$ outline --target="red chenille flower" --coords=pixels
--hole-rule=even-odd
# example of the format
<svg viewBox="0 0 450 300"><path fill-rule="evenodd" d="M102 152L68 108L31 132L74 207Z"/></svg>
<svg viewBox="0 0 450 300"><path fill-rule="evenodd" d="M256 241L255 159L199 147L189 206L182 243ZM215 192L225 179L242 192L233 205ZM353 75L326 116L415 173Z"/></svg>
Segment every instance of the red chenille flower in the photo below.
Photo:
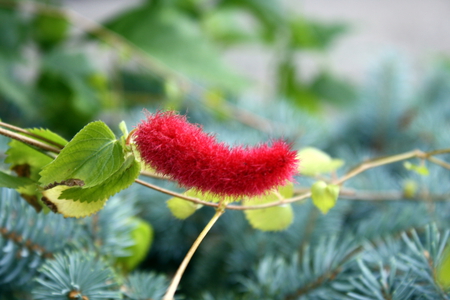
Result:
<svg viewBox="0 0 450 300"><path fill-rule="evenodd" d="M291 150L290 144L280 140L252 147L237 146L232 148L222 142L218 142L215 137L202 131L202 127L188 122L186 117L171 111L148 114L147 120L139 124L133 134L135 143L143 161L157 171L170 177L186 188L195 188L201 192L233 197L254 196L264 194L271 189L293 180L293 176L297 173L298 160L295 151Z"/></svg>

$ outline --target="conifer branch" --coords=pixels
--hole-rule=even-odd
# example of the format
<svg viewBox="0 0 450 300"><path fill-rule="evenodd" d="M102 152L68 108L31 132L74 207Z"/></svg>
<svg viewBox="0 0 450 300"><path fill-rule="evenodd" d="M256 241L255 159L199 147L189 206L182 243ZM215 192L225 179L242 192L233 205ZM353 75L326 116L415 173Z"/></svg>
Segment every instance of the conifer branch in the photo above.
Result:
<svg viewBox="0 0 450 300"><path fill-rule="evenodd" d="M342 272L342 269L345 263L347 263L364 250L364 245L360 245L344 256L339 262L336 266L320 276L313 281L291 293L285 296L284 300L294 300L318 288L323 285L327 281L332 280ZM401 238L402 234L409 235L412 230L421 230L414 227L392 234L393 238L397 239ZM380 237L376 237L367 241L375 246L378 244Z"/></svg>
<svg viewBox="0 0 450 300"><path fill-rule="evenodd" d="M37 244L33 244L29 239L25 241L23 237L14 232L10 232L7 227L0 227L0 235L6 240L12 240L14 243L19 244L31 251L36 251L40 252L42 257L49 258L53 258L53 253L49 252L44 248L41 246Z"/></svg>

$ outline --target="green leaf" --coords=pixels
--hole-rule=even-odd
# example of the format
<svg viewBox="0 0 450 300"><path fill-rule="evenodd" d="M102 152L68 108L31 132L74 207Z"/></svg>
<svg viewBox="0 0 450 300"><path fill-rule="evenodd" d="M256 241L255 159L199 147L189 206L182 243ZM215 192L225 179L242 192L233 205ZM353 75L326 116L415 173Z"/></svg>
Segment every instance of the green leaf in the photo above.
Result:
<svg viewBox="0 0 450 300"><path fill-rule="evenodd" d="M203 206L180 198L174 197L167 201L167 205L174 217L183 220L187 218L193 214L196 210L202 207Z"/></svg>
<svg viewBox="0 0 450 300"><path fill-rule="evenodd" d="M126 138L128 135L129 134L126 123L125 121L121 121L119 124L119 128L122 133L122 135Z"/></svg>
<svg viewBox="0 0 450 300"><path fill-rule="evenodd" d="M9 144L9 148L6 152L7 157L4 162L10 164L10 169L14 170L20 177L27 177L37 181L39 178L39 173L43 167L52 161L52 158L37 150L23 143L16 140L12 140Z"/></svg>
<svg viewBox="0 0 450 300"><path fill-rule="evenodd" d="M126 123L125 121L121 121L119 124L119 130L121 131L122 135L120 138L120 142L125 152L131 152L131 146L128 145L127 147L126 142L129 134Z"/></svg>
<svg viewBox="0 0 450 300"><path fill-rule="evenodd" d="M279 231L287 228L292 222L294 217L293 210L290 204L285 204L268 208L250 210L246 210L244 211L246 218L252 227L264 231ZM273 191L269 194L265 196L255 197L243 200L243 206L264 204L278 201L283 199L292 197L293 193L293 183L285 186L279 187L277 191Z"/></svg>
<svg viewBox="0 0 450 300"><path fill-rule="evenodd" d="M228 0L223 2L223 4L231 6L250 14L258 23L261 28L263 35L262 37L269 43L274 43L278 36L280 26L283 30L284 29L286 17L285 11L283 10L282 5L276 1L247 0L246 0Z"/></svg>
<svg viewBox="0 0 450 300"><path fill-rule="evenodd" d="M337 201L339 193L340 187L337 185L328 185L323 181L318 181L313 184L311 188L313 204L325 215L330 209L334 207Z"/></svg>
<svg viewBox="0 0 450 300"><path fill-rule="evenodd" d="M245 22L240 16L241 10L234 8L223 8L218 10L214 10L207 14L203 20L203 26L206 31L206 33L221 44L226 46L253 41L253 42L257 41L256 32L245 26Z"/></svg>
<svg viewBox="0 0 450 300"><path fill-rule="evenodd" d="M194 188L185 192L184 195L195 198L198 198L204 201L215 203L218 203L221 199L221 198L214 194L200 192Z"/></svg>
<svg viewBox="0 0 450 300"><path fill-rule="evenodd" d="M408 162L404 162L404 167L409 170L411 170L419 174L420 175L424 176L428 176L429 175L429 171L425 165L420 165L422 166L415 165L407 161Z"/></svg>
<svg viewBox="0 0 450 300"><path fill-rule="evenodd" d="M173 9L155 6L147 3L142 6L127 12L108 22L106 26L124 37L153 57L167 66L190 77L216 86L235 90L242 87L245 80L233 72L229 68L221 59L220 53L207 38L200 26L189 17Z"/></svg>
<svg viewBox="0 0 450 300"><path fill-rule="evenodd" d="M296 105L298 107L302 109L312 113L316 113L320 111L320 98L307 86L303 82L298 79L299 77L297 68L295 64L295 60L291 57L283 60L278 64L277 69L277 88L279 93L289 101Z"/></svg>
<svg viewBox="0 0 450 300"><path fill-rule="evenodd" d="M131 255L127 257L121 257L116 260L117 264L122 267L125 271L129 272L133 270L138 264L144 260L149 250L153 240L153 230L152 226L148 223L141 219L136 217L133 217L129 220L135 225L135 229L131 233L132 240L134 241L134 245L127 248L126 249Z"/></svg>
<svg viewBox="0 0 450 300"><path fill-rule="evenodd" d="M130 155L119 170L101 184L89 188L77 187L72 187L62 192L60 199L71 199L72 201L89 202L97 201L106 198L108 198L122 190L130 186L139 175L140 173L140 164Z"/></svg>
<svg viewBox="0 0 450 300"><path fill-rule="evenodd" d="M301 49L324 50L330 46L337 38L347 31L347 25L342 23L326 24L319 22L308 20L304 18L295 18L289 22L291 33L292 43L292 47Z"/></svg>
<svg viewBox="0 0 450 300"><path fill-rule="evenodd" d="M40 183L45 186L52 184L62 184L69 180L78 180L77 185L87 188L97 185L105 181L121 167L124 161L123 146L116 140L112 131L108 128L106 124L100 121L96 121L88 124L79 132L75 136L60 153L57 158L44 168L40 173L41 176Z"/></svg>
<svg viewBox="0 0 450 300"><path fill-rule="evenodd" d="M27 165L31 169L26 172L31 172L29 176L22 174L18 174L22 177L29 177L35 180L38 180L39 176L38 174L41 168L52 161L52 158L24 143L12 139L9 143L9 148L6 152L7 157L5 160L6 163L11 164L10 168L14 169L18 166L22 166ZM55 145L64 146L68 143L65 139L54 133L46 129L31 128L33 129L27 129L30 133L34 134L53 142L53 143L43 140L40 141L52 146L57 146Z"/></svg>
<svg viewBox="0 0 450 300"><path fill-rule="evenodd" d="M34 183L33 181L25 177L18 177L12 176L1 171L0 172L0 187L4 187L8 188L17 189L24 186L30 185Z"/></svg>
<svg viewBox="0 0 450 300"><path fill-rule="evenodd" d="M334 171L343 165L345 161L338 159L332 159L329 155L322 151L318 149L311 147L306 147L299 151L297 155L300 160L300 165L299 170L301 174L308 176L315 176L320 174L327 173Z"/></svg>
<svg viewBox="0 0 450 300"><path fill-rule="evenodd" d="M71 187L62 185L59 185L47 190L42 192L43 196L41 200L46 205L50 208L53 212L62 214L65 217L72 217L79 218L86 217L90 215L95 213L103 208L107 200L107 198L102 199L98 201L87 203L89 202L72 201L69 199L59 199L60 195L66 190Z"/></svg>
<svg viewBox="0 0 450 300"><path fill-rule="evenodd" d="M444 290L448 290L450 287L450 247L448 246L447 245L442 255L442 258L440 259L436 268L436 280L439 284Z"/></svg>
<svg viewBox="0 0 450 300"><path fill-rule="evenodd" d="M177 197L173 197L167 201L167 205L173 215L177 218L183 220L187 218L193 214L197 210L203 206ZM190 189L182 194L189 197L198 198L204 200L204 201L216 203L220 201L220 198L212 194L207 194L200 192L195 189Z"/></svg>
<svg viewBox="0 0 450 300"><path fill-rule="evenodd" d="M56 15L38 14L34 20L31 29L33 30L34 38L43 48L47 49L50 47L54 46L64 40L67 36L68 31L70 27L69 22L61 15Z"/></svg>
<svg viewBox="0 0 450 300"><path fill-rule="evenodd" d="M45 139L40 141L49 145L55 146L59 146L63 147L67 145L68 141L59 135L47 129L39 128L30 128L26 130L33 134L43 138Z"/></svg>
<svg viewBox="0 0 450 300"><path fill-rule="evenodd" d="M6 152L7 156L5 160L6 163L10 164L10 169L14 170L19 177L30 178L33 182L37 182L40 177L39 173L45 165L49 164L52 160L52 158L24 143L12 139L9 143L9 148ZM54 146L64 146L68 142L58 135L46 129L31 128L26 130L49 141L41 140L44 143ZM15 189L21 194L21 196L36 208L37 199L41 199L41 193L39 189L37 189L36 184L31 184L27 185L23 185Z"/></svg>
<svg viewBox="0 0 450 300"><path fill-rule="evenodd" d="M413 180L405 180L403 183L403 196L406 198L413 198L416 194L418 190L418 183Z"/></svg>
<svg viewBox="0 0 450 300"><path fill-rule="evenodd" d="M16 140L11 140L8 144L10 148L6 151L7 157L5 160L6 163L11 164L11 169L18 165L27 164L31 166L39 169L52 161L52 158L38 150L26 144ZM63 147L68 143L65 139L47 129L37 128L31 128L26 130L42 138L38 141L54 147ZM37 172L33 178L37 178L38 172ZM29 136L24 134L20 134L24 136Z"/></svg>

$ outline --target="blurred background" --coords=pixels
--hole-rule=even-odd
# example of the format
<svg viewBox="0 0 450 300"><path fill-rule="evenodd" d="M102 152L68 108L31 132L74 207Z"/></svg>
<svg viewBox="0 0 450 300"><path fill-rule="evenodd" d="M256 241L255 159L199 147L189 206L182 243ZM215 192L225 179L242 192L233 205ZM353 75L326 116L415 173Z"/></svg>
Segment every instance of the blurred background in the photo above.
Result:
<svg viewBox="0 0 450 300"><path fill-rule="evenodd" d="M347 163L337 172L338 177L368 157L390 155L417 149L425 150L447 148L450 143L450 17L450 2L442 0L377 0L285 0L106 0L38 1L0 0L0 119L17 126L49 128L69 139L91 120L101 119L117 132L119 122L125 120L130 131L144 116L143 110L174 109L187 114L190 121L202 124L205 130L216 134L219 139L230 143L253 144L280 137L290 140L296 149L312 145ZM419 212L414 202L341 201L326 215L321 215L310 202L293 206L296 217L289 229L275 234L252 229L241 212L227 212L205 240L183 279L181 292L196 299L205 291L219 294L233 288L239 294L245 289L237 279L257 272L252 268L268 256L289 257L308 243L313 244L326 235L353 234L359 238L367 238L367 228L378 228L380 221L388 234L426 222L439 220L448 228L448 204L442 203ZM176 220L165 205L166 195L134 186L119 195L121 208L132 206L140 217L152 225L156 236L142 268L173 274L198 233L210 217L213 210L203 209L184 221ZM408 179L417 194L448 194L449 173L430 166L430 176L419 176L398 164L368 171L345 184L350 188L371 191L403 191ZM296 187L309 188L314 179L300 176ZM155 184L175 190L180 188L172 183L155 179ZM403 218L398 217L401 213L411 213Z"/></svg>
<svg viewBox="0 0 450 300"><path fill-rule="evenodd" d="M0 1L0 28L2 33L0 43L0 89L1 119L23 126L46 126L70 137L89 121L101 117L114 123L132 109L145 107L172 108L184 111L194 102L222 116L245 119L232 109L239 100L263 102L286 101L300 111L314 115L352 109L356 105L361 88L377 65L390 60L408 69L405 79L415 84L429 71L431 66L448 64L450 42L446 34L450 29L448 14L450 4L445 1L355 1L272 1L238 0L103 1L10 1Z"/></svg>
<svg viewBox="0 0 450 300"><path fill-rule="evenodd" d="M340 21L349 25L349 32L341 37L338 42L330 47L328 55L324 62L341 75L351 79L361 81L370 66L375 60L388 51L397 51L406 56L419 68L423 68L435 55L450 52L450 40L447 35L450 30L450 22L448 16L450 5L446 0L433 0L425 2L417 0L410 1L402 0L393 2L385 0L377 1L371 1L343 0L339 1L325 0L285 0L277 2L286 7L286 15L293 13L326 23ZM258 89L264 88L264 84L270 80L268 75L271 56L269 52L262 47L257 47L248 45L233 49L229 49L225 53L224 59L240 72L255 80L259 84ZM124 9L138 5L140 1L135 0L131 1L118 0L110 1L93 1L80 0L67 2L68 7L93 20L102 21ZM315 65L309 61L317 61L317 56L311 55L300 61L309 72Z"/></svg>

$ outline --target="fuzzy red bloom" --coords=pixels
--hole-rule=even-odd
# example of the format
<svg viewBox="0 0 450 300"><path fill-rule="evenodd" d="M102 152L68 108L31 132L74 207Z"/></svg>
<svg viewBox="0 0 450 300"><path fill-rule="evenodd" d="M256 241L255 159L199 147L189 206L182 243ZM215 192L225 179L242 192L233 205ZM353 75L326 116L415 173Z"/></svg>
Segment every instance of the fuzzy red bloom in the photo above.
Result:
<svg viewBox="0 0 450 300"><path fill-rule="evenodd" d="M202 192L234 197L251 196L261 195L273 188L293 180L293 176L297 173L298 161L296 157L296 152L291 150L289 144L281 140L273 141L270 145L264 144L253 147L245 147L239 146L231 148L223 142L217 142L215 136L203 132L201 126L189 123L185 116L168 111L148 115L147 120L139 124L133 135L135 143L143 161L159 172L169 176L182 186L188 188L195 188Z"/></svg>

